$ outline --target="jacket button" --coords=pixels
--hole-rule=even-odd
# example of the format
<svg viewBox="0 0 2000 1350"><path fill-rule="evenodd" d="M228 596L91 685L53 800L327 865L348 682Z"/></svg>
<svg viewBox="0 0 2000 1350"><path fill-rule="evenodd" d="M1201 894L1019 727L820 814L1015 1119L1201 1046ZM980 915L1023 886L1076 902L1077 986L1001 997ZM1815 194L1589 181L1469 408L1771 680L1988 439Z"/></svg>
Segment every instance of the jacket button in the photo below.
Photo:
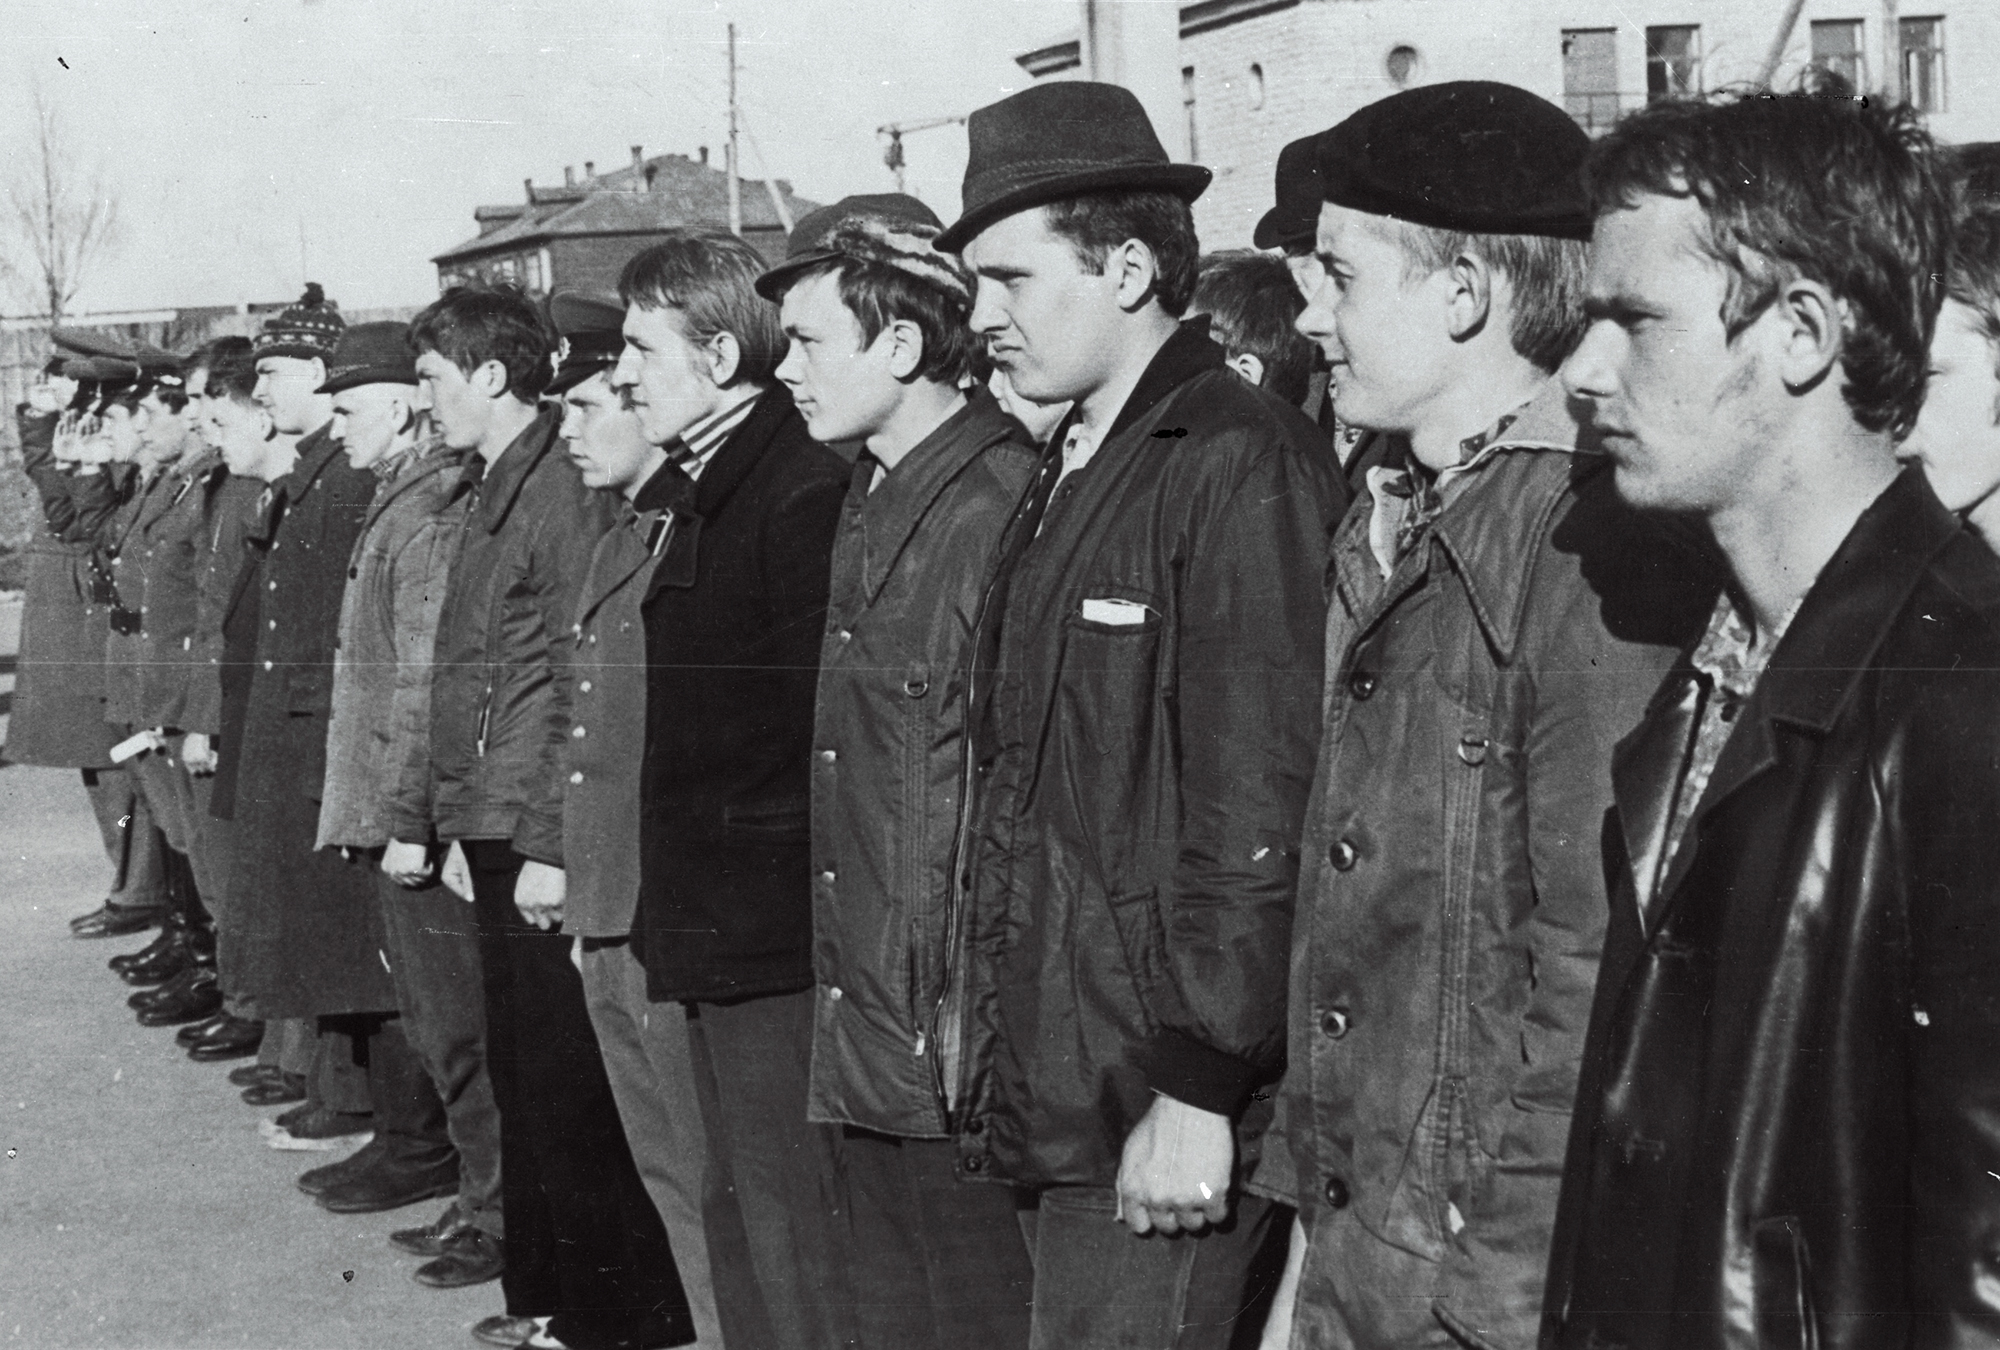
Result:
<svg viewBox="0 0 2000 1350"><path fill-rule="evenodd" d="M1358 852L1350 840L1342 839L1333 845L1329 851L1330 861L1335 870L1342 872L1350 871L1355 865L1358 859Z"/></svg>
<svg viewBox="0 0 2000 1350"><path fill-rule="evenodd" d="M276 620L274 618L268 622L268 626L271 630L275 630L278 625Z"/></svg>
<svg viewBox="0 0 2000 1350"><path fill-rule="evenodd" d="M268 589L274 592L277 588L277 582L274 580L268 583Z"/></svg>
<svg viewBox="0 0 2000 1350"><path fill-rule="evenodd" d="M828 994L829 999L833 1001L839 1001L843 996L843 991L837 986L829 987Z"/></svg>
<svg viewBox="0 0 2000 1350"><path fill-rule="evenodd" d="M270 659L263 662L263 669L269 671L273 669L273 663Z"/></svg>
<svg viewBox="0 0 2000 1350"><path fill-rule="evenodd" d="M1371 672L1358 670L1350 677L1349 691L1356 700L1364 701L1371 697L1377 686L1377 676Z"/></svg>
<svg viewBox="0 0 2000 1350"><path fill-rule="evenodd" d="M821 872L821 880L829 885L834 883L836 879L836 872L830 869Z"/></svg>
<svg viewBox="0 0 2000 1350"><path fill-rule="evenodd" d="M579 771L570 773L569 780L570 784L581 784L584 779L584 775Z"/></svg>
<svg viewBox="0 0 2000 1350"><path fill-rule="evenodd" d="M1324 1192L1328 1203L1336 1210L1345 1208L1349 1204L1350 1194L1347 1183L1339 1176L1330 1176L1325 1183Z"/></svg>
<svg viewBox="0 0 2000 1350"><path fill-rule="evenodd" d="M573 728L572 734L574 738L581 739L586 736L586 729L583 725L578 725Z"/></svg>
<svg viewBox="0 0 2000 1350"><path fill-rule="evenodd" d="M580 681L578 688L580 693L587 693L591 692L593 686L591 681L587 679Z"/></svg>
<svg viewBox="0 0 2000 1350"><path fill-rule="evenodd" d="M972 1116L965 1121L965 1132L975 1136L983 1133L987 1124L981 1116Z"/></svg>
<svg viewBox="0 0 2000 1350"><path fill-rule="evenodd" d="M927 692L929 684L925 681L913 679L905 682L904 691L907 696L914 698L922 698Z"/></svg>
<svg viewBox="0 0 2000 1350"><path fill-rule="evenodd" d="M1350 1028L1350 1018L1344 1009L1329 1009L1323 1012L1320 1025L1323 1033L1330 1038L1339 1039L1345 1036Z"/></svg>
<svg viewBox="0 0 2000 1350"><path fill-rule="evenodd" d="M986 1159L978 1154L964 1158L962 1163L964 1170L970 1173L978 1173L984 1171L986 1164Z"/></svg>
<svg viewBox="0 0 2000 1350"><path fill-rule="evenodd" d="M831 749L827 749L819 752L819 757L823 763L833 764L837 759L837 755L835 751Z"/></svg>
<svg viewBox="0 0 2000 1350"><path fill-rule="evenodd" d="M843 644L849 642L852 638L851 630L841 629L838 635L839 639Z"/></svg>

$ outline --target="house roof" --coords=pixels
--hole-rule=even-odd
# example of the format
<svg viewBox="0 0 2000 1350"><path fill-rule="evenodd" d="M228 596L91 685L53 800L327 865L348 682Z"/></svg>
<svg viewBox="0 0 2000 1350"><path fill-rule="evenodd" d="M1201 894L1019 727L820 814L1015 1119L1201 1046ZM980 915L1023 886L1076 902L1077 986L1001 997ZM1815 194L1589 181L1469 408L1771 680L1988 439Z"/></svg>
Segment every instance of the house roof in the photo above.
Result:
<svg viewBox="0 0 2000 1350"><path fill-rule="evenodd" d="M444 263L500 251L511 251L561 237L642 234L677 227L727 228L727 175L720 169L681 155L661 155L644 161L644 168L653 171L650 189L638 167L626 167L579 184L551 189L530 186L527 203L479 207L474 213L484 232L433 257L433 263ZM783 230L762 179L740 182L742 220L745 230ZM818 208L819 204L796 196L785 179L774 181L794 221Z"/></svg>

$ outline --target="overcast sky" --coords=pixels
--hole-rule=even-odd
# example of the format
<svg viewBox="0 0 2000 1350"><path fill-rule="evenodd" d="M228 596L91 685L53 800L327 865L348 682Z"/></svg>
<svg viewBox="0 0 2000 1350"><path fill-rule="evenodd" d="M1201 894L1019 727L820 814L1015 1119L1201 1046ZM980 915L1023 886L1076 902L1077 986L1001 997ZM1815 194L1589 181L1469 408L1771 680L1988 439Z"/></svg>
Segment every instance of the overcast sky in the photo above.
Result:
<svg viewBox="0 0 2000 1350"><path fill-rule="evenodd" d="M474 233L474 206L520 199L522 178L559 183L564 165L594 160L602 172L629 163L630 147L691 154L706 144L719 166L726 127L725 24L738 24L741 104L771 170L814 201L891 188L877 125L967 111L1018 89L1028 80L1011 56L1076 27L1074 0L275 0L5 0L7 38L0 51L0 177L19 170L34 87L63 115L80 157L101 167L122 198L123 238L72 308L121 309L291 298L309 275L348 308L424 302L436 292L429 256ZM907 138L911 187L949 222L957 211L965 132L956 126ZM762 177L756 152L745 142L745 175Z"/></svg>

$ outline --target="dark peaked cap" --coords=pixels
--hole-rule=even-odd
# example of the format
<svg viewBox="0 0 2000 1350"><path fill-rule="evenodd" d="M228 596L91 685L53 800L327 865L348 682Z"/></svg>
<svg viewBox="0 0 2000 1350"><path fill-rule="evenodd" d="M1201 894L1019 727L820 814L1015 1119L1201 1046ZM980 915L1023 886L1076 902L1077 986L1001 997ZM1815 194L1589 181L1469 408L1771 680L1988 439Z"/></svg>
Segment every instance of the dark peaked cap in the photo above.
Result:
<svg viewBox="0 0 2000 1350"><path fill-rule="evenodd" d="M591 296L573 292L559 292L548 299L550 317L560 336L560 343L551 358L555 374L544 392L549 395L559 395L599 373L615 367L623 348L622 325L625 310L614 298Z"/></svg>
<svg viewBox="0 0 2000 1350"><path fill-rule="evenodd" d="M1326 200L1319 161L1321 134L1317 133L1288 143L1279 153L1274 176L1275 205L1258 220L1252 240L1258 249L1289 249L1304 243L1309 248L1315 239L1321 204Z"/></svg>
<svg viewBox="0 0 2000 1350"><path fill-rule="evenodd" d="M1137 97L1120 86L1088 81L1059 81L1031 87L972 113L968 120L969 157L963 185L962 217L936 239L937 248L956 253L988 225L1025 208L1101 190L1154 190L1171 192L1192 203L1207 188L1213 174L1204 166L1171 163Z"/></svg>
<svg viewBox="0 0 2000 1350"><path fill-rule="evenodd" d="M1590 141L1577 123L1553 104L1516 86L1493 82L1465 81L1425 86L1396 94L1363 108L1320 136L1318 162L1327 200L1364 212L1446 230L1588 239L1592 218L1580 175Z"/></svg>

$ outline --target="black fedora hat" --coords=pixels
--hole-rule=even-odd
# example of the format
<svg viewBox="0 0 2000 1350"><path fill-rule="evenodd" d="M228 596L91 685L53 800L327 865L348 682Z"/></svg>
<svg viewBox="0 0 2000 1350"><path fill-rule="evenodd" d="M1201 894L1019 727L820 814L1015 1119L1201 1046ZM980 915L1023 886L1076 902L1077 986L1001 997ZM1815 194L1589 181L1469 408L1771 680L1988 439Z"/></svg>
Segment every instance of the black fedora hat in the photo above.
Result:
<svg viewBox="0 0 2000 1350"><path fill-rule="evenodd" d="M1319 133L1290 142L1279 152L1274 177L1275 205L1260 218L1253 233L1253 244L1260 249L1292 249L1302 245L1310 247L1316 237L1318 220L1324 196L1319 163Z"/></svg>
<svg viewBox="0 0 2000 1350"><path fill-rule="evenodd" d="M344 328L328 361L327 377L315 392L319 394L333 394L366 384L385 383L416 385L419 381L415 368L415 354L408 342L409 324L391 320L358 324Z"/></svg>
<svg viewBox="0 0 2000 1350"><path fill-rule="evenodd" d="M963 184L963 213L935 242L940 249L957 253L985 227L1010 214L1052 201L1101 190L1150 190L1171 192L1192 203L1208 187L1213 173L1203 166L1171 163L1138 98L1121 86L1085 81L1060 81L1031 87L972 113L968 120L969 158Z"/></svg>

